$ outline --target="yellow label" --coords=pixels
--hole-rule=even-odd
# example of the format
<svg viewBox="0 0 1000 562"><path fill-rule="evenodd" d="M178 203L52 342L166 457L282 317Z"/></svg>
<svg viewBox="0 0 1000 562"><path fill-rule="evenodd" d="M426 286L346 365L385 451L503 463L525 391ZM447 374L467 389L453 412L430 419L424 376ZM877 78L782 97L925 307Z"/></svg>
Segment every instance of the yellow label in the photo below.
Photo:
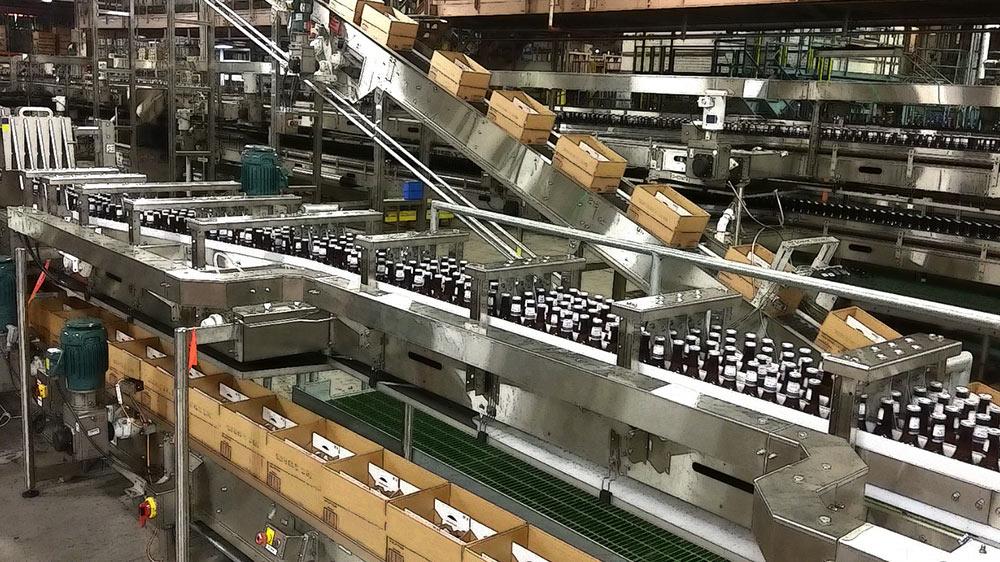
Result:
<svg viewBox="0 0 1000 562"><path fill-rule="evenodd" d="M47 385L40 383L37 384L38 398L44 399L48 397L48 392Z"/></svg>
<svg viewBox="0 0 1000 562"><path fill-rule="evenodd" d="M5 123L6 124L0 125L0 130L5 133L9 133L10 131L10 125Z"/></svg>
<svg viewBox="0 0 1000 562"><path fill-rule="evenodd" d="M269 527L265 528L266 544L271 546L275 537L275 532L273 528Z"/></svg>

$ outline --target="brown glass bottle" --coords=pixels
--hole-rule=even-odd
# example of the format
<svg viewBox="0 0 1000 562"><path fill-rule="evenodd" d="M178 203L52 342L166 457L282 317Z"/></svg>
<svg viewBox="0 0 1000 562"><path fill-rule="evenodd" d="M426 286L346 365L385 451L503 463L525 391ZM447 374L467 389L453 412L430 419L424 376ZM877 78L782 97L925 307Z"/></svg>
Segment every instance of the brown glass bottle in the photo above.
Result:
<svg viewBox="0 0 1000 562"><path fill-rule="evenodd" d="M693 378L700 379L700 357L701 349L699 345L695 344L688 347L684 365L684 375Z"/></svg>
<svg viewBox="0 0 1000 562"><path fill-rule="evenodd" d="M672 348L670 357L668 370L678 373L681 373L684 367L684 351L685 345L683 340L677 339L672 340ZM661 336L657 339L663 339Z"/></svg>
<svg viewBox="0 0 1000 562"><path fill-rule="evenodd" d="M952 445L957 445L958 439L959 418L961 413L961 409L957 405L951 404L944 408L944 414L946 418L945 431L945 443Z"/></svg>
<svg viewBox="0 0 1000 562"><path fill-rule="evenodd" d="M916 403L920 411L920 433L923 437L928 438L930 437L930 416L933 411L934 405L933 401L927 397L918 397Z"/></svg>
<svg viewBox="0 0 1000 562"><path fill-rule="evenodd" d="M943 445L945 440L947 419L945 415L941 413L933 413L930 417L930 423L932 427L929 438L924 448L928 451L939 454L944 454Z"/></svg>
<svg viewBox="0 0 1000 562"><path fill-rule="evenodd" d="M890 397L883 397L880 401L880 406L876 417L876 421L873 433L889 439L893 439L893 430L895 426L895 415L894 410L896 402Z"/></svg>
<svg viewBox="0 0 1000 562"><path fill-rule="evenodd" d="M973 463L973 434L975 427L975 423L968 419L962 419L959 424L958 437L958 441L952 458L959 461L969 463Z"/></svg>
<svg viewBox="0 0 1000 562"><path fill-rule="evenodd" d="M719 384L720 378L719 379L721 364L720 352L716 350L711 350L707 353L705 365L705 377L704 381L711 384Z"/></svg>
<svg viewBox="0 0 1000 562"><path fill-rule="evenodd" d="M988 428L987 448L984 456L979 466L995 471L1000 471L1000 428L992 428Z"/></svg>
<svg viewBox="0 0 1000 562"><path fill-rule="evenodd" d="M868 394L861 394L860 397L856 413L856 425L857 429L867 432L867 406ZM817 393L818 393L818 386L811 381L810 382L810 391L816 396L817 408L818 413L818 405L819 401Z"/></svg>
<svg viewBox="0 0 1000 562"><path fill-rule="evenodd" d="M908 404L906 407L906 419L903 431L900 437L900 442L912 446L919 447L920 425L920 407L914 404Z"/></svg>

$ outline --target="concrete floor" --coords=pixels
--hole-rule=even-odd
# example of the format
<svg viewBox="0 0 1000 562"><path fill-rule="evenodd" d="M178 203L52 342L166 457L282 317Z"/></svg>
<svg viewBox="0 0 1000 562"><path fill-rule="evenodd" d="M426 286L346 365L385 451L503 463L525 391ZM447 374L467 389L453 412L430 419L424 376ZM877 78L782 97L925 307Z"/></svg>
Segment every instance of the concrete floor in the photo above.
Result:
<svg viewBox="0 0 1000 562"><path fill-rule="evenodd" d="M31 499L21 498L24 489L23 462L20 457L7 462L8 454L22 452L20 418L15 418L0 429L0 502L2 517L0 524L0 560L27 562L50 562L56 560L125 562L151 561L164 562L174 559L171 531L157 530L153 524L140 529L133 501L127 505L118 498L131 483L115 471L97 469L87 476L67 482L43 481L37 487L41 495ZM204 539L192 532L192 558L201 561L219 561L224 560ZM39 467L55 464L61 456L46 443L36 437L36 462ZM0 399L5 408L14 413L17 400L13 394L4 394Z"/></svg>

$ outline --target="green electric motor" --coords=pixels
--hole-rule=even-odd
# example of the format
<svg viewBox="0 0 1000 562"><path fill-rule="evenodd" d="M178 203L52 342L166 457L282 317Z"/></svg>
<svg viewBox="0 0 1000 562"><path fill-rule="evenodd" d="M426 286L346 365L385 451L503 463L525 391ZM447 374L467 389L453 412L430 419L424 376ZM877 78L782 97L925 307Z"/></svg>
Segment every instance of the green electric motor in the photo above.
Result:
<svg viewBox="0 0 1000 562"><path fill-rule="evenodd" d="M16 312L16 285L15 264L12 258L5 256L0 256L0 332L6 331L7 325L17 325Z"/></svg>
<svg viewBox="0 0 1000 562"><path fill-rule="evenodd" d="M253 196L266 196L279 194L287 185L287 174L282 167L276 151L272 147L259 145L246 145L241 154L241 171L240 180L242 193Z"/></svg>
<svg viewBox="0 0 1000 562"><path fill-rule="evenodd" d="M101 321L93 318L74 318L66 321L60 336L61 355L55 372L64 378L68 390L76 392L85 392L97 390L103 386L108 365L108 355L107 332Z"/></svg>

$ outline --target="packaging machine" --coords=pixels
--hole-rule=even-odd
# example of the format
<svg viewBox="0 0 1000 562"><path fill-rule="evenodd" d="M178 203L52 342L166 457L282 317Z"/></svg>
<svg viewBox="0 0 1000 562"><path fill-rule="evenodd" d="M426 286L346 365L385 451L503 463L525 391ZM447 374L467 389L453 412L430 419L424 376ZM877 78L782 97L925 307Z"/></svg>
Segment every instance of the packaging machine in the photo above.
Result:
<svg viewBox="0 0 1000 562"><path fill-rule="evenodd" d="M856 430L856 396L937 380L950 387L968 380L968 360L961 358L959 342L941 337L914 334L866 352L823 357L824 367L832 376L827 417L811 415L634 360L638 326L737 326L747 304L730 292L702 289L614 303L622 322L617 350L597 349L490 316L482 293L487 282L526 278L571 280L577 261L539 257L532 263L468 264L472 282L466 305L444 302L379 281L373 253L436 247L432 255L454 255L467 235L440 229L437 218L442 211L606 246L655 261L734 273L872 303L993 335L1000 326L994 315L731 262L711 257L493 213L455 204L434 203L429 233L356 236L363 257L354 273L304 257L204 236L214 230L288 226L314 236L340 222L371 223L373 212L303 212L279 216L226 216L188 220L190 235L143 224L129 237L130 223L91 216L87 225L26 206L8 210L24 275L28 249L56 248L94 266L86 282L96 300L174 336L175 373L187 371L190 333L198 334L199 362L258 379L274 373L253 365L267 357L279 364L299 364L304 347L260 346L269 331L288 329L288 303L304 303L327 316L290 321L323 361L302 367L295 401L337 415L319 404L325 394L305 375L338 366L407 404L399 450L431 467L443 468L414 450L413 413L424 412L596 495L607 502L727 558L753 560L989 560L997 557L1000 486L995 472ZM174 503L172 491L235 486L241 472L198 443L188 455L186 429L188 378L174 376L166 404L148 406L166 413L158 431L169 433L171 415L178 435L148 460L159 468L131 467L134 473L166 474L164 481L138 484L165 512L177 504L176 519L159 521L186 529L191 517L203 519L248 553L263 556L247 533L258 527L269 500L231 518L210 512L233 500L215 493ZM335 543L366 560L350 531L333 528L291 504L278 502L298 523L275 527L291 540L327 545L317 551L293 548L281 553L340 560ZM628 556L623 549L547 522L545 528L603 560ZM771 322L750 329L811 349L809 341ZM545 522L506 498L504 506L530 521ZM133 195L181 188L150 184L133 188ZM229 257L231 268L204 267L217 253ZM907 346L887 359L885 345ZM258 480L249 487L266 493L268 484ZM28 341L23 337L22 361L28 364ZM164 210L172 210L176 201L163 199ZM143 208L154 209L156 200L145 199ZM134 446L121 439L112 449ZM208 345L232 341L211 352Z"/></svg>

